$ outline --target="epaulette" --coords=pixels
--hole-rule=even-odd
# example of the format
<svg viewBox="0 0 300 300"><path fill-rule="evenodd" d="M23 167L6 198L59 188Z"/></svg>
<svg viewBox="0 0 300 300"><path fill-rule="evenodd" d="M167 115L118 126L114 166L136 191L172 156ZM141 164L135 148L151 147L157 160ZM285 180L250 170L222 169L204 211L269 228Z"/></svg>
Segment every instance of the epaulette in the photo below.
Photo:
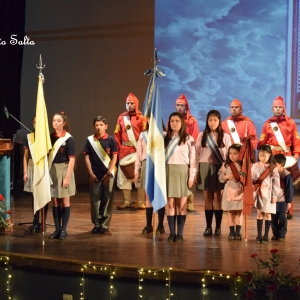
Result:
<svg viewBox="0 0 300 300"><path fill-rule="evenodd" d="M120 125L118 124L117 123L114 133L118 133L120 130Z"/></svg>
<svg viewBox="0 0 300 300"><path fill-rule="evenodd" d="M265 138L265 134L263 132L260 137L260 141L263 141Z"/></svg>

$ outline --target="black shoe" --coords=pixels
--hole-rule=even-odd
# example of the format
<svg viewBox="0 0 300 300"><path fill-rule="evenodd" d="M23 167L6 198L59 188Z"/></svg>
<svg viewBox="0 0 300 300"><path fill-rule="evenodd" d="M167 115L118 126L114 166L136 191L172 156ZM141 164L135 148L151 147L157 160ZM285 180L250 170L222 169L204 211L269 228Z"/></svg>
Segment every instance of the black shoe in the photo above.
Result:
<svg viewBox="0 0 300 300"><path fill-rule="evenodd" d="M277 240L279 239L275 236L272 236L271 240L274 240L272 241Z"/></svg>
<svg viewBox="0 0 300 300"><path fill-rule="evenodd" d="M60 240L62 240L66 239L68 234L67 233L66 231L61 231L59 237Z"/></svg>
<svg viewBox="0 0 300 300"><path fill-rule="evenodd" d="M242 240L242 238L241 234L236 234L235 236L235 240Z"/></svg>
<svg viewBox="0 0 300 300"><path fill-rule="evenodd" d="M101 234L105 234L109 232L110 231L106 228L100 227L98 233Z"/></svg>
<svg viewBox="0 0 300 300"><path fill-rule="evenodd" d="M204 232L203 235L203 236L207 237L212 236L212 228L211 227L207 227Z"/></svg>
<svg viewBox="0 0 300 300"><path fill-rule="evenodd" d="M229 240L235 240L236 239L236 235L234 234L229 234L228 239Z"/></svg>
<svg viewBox="0 0 300 300"><path fill-rule="evenodd" d="M220 237L221 235L221 229L219 228L215 228L214 236L216 237Z"/></svg>
<svg viewBox="0 0 300 300"><path fill-rule="evenodd" d="M49 239L58 239L60 235L60 232L58 231L56 231L52 233L49 237Z"/></svg>
<svg viewBox="0 0 300 300"><path fill-rule="evenodd" d="M100 227L99 226L95 226L92 230L92 232L91 230L92 234L97 234L99 230Z"/></svg>
<svg viewBox="0 0 300 300"><path fill-rule="evenodd" d="M38 225L36 224L34 224L32 225L26 229L25 228L25 232L32 233L37 233L38 231Z"/></svg>
<svg viewBox="0 0 300 300"><path fill-rule="evenodd" d="M261 242L261 243L265 244L268 243L269 240L268 237L264 236Z"/></svg>
<svg viewBox="0 0 300 300"><path fill-rule="evenodd" d="M293 218L293 214L287 214L287 218L288 220L292 220Z"/></svg>
<svg viewBox="0 0 300 300"><path fill-rule="evenodd" d="M175 238L174 242L183 242L183 236L181 234L177 234Z"/></svg>
<svg viewBox="0 0 300 300"><path fill-rule="evenodd" d="M164 227L160 227L162 228L157 228L156 233L158 235L166 233L165 232L165 231Z"/></svg>
<svg viewBox="0 0 300 300"><path fill-rule="evenodd" d="M281 241L285 240L285 237L277 237L279 238L276 240Z"/></svg>
<svg viewBox="0 0 300 300"><path fill-rule="evenodd" d="M168 238L168 242L174 242L176 238L176 235L174 234L170 234Z"/></svg>
<svg viewBox="0 0 300 300"><path fill-rule="evenodd" d="M146 227L142 230L142 234L148 234L153 232L153 227L151 226L144 226Z"/></svg>
<svg viewBox="0 0 300 300"><path fill-rule="evenodd" d="M262 237L261 236L257 236L255 240L257 244L258 243L261 243L262 241Z"/></svg>

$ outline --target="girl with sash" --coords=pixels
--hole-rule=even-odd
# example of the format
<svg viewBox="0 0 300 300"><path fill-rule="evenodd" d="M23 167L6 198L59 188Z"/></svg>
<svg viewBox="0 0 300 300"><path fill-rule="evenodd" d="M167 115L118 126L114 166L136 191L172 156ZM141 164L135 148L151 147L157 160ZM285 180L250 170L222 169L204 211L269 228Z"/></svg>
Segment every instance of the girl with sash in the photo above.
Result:
<svg viewBox="0 0 300 300"><path fill-rule="evenodd" d="M33 193L34 171L34 152L35 134L36 133L32 132L27 135L27 140L24 146L23 169L24 191L28 192ZM32 233L42 232L42 229L40 221L40 210L34 214L33 225L24 231ZM44 208L44 218L46 222L46 220L48 209L48 204L46 204ZM33 124L34 130L36 125L36 116L33 119ZM32 193L32 208L34 205L34 199Z"/></svg>
<svg viewBox="0 0 300 300"><path fill-rule="evenodd" d="M64 112L59 113L55 113L53 117L52 124L55 131L50 135L52 146L49 156L49 163L50 175L53 183L51 186L51 193L53 208L53 214L55 226L55 231L50 235L49 239L66 239L67 235L66 230L70 215L70 196L75 195L76 191L74 173L73 171L75 162L75 142L72 136L68 132L68 122L67 117Z"/></svg>
<svg viewBox="0 0 300 300"><path fill-rule="evenodd" d="M96 133L87 138L84 147L85 161L90 177L90 193L91 215L91 219L94 226L92 230L92 234L105 234L108 232L113 210L114 194L114 183L117 170L115 166L117 161L118 148L115 139L107 134L106 131L108 127L106 118L98 115L94 120L94 126Z"/></svg>
<svg viewBox="0 0 300 300"><path fill-rule="evenodd" d="M170 242L183 242L183 231L186 218L187 197L194 191L191 190L194 184L196 177L198 164L197 163L194 138L186 133L186 127L184 118L179 112L175 112L170 115L168 122L168 127L164 142L166 151L166 169L167 191L167 196L168 200L167 205L167 216L170 233L168 240ZM175 226L177 220L177 234L175 234Z"/></svg>
<svg viewBox="0 0 300 300"><path fill-rule="evenodd" d="M230 232L228 238L230 240L242 240L240 232L242 227L243 217L243 201L244 195L243 190L243 186L240 180L241 166L239 162L239 153L241 148L241 144L234 144L229 147L227 156L226 160L224 164L221 168L218 173L219 179L220 182L225 184L224 190L222 194L222 211L228 211L228 221Z"/></svg>
<svg viewBox="0 0 300 300"><path fill-rule="evenodd" d="M221 183L218 179L218 172L226 158L228 150L231 144L231 140L230 135L224 132L221 125L221 114L216 110L210 110L207 115L205 131L199 134L196 145L197 153L199 155L200 169L200 182L199 189L204 190L205 207L206 227L203 235L206 237L212 236L212 225L213 213L215 216L216 225L214 234L215 238L221 236L221 225L223 212L221 206L221 198L222 200L221 192L224 187L224 183Z"/></svg>
<svg viewBox="0 0 300 300"><path fill-rule="evenodd" d="M277 199L281 191L280 184L280 176L278 170L276 166L270 145L261 145L258 151L258 162L252 165L251 169L253 184L254 182L254 205L257 209L257 232L256 243L268 243L268 235L271 224L271 214L276 214L276 205ZM265 232L263 237L262 234L263 220L265 220Z"/></svg>
<svg viewBox="0 0 300 300"><path fill-rule="evenodd" d="M138 140L136 153L137 153L135 164L135 176L134 181L139 184L140 189L145 190L146 186L145 187L146 181L146 167L147 145L147 139L148 131L143 131L140 135ZM153 212L153 208L151 203L148 197L147 193L145 193L146 197L146 225L142 231L142 234L148 234L153 232L152 220ZM164 225L163 224L165 212L165 206L157 211L158 215L158 225L156 230L156 234L161 234L165 233Z"/></svg>

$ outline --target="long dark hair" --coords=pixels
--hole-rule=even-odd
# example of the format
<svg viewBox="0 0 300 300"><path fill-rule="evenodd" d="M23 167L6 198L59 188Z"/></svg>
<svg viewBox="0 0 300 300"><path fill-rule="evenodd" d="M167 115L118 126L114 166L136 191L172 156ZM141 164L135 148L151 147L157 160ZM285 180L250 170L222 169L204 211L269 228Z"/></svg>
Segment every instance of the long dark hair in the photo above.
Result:
<svg viewBox="0 0 300 300"><path fill-rule="evenodd" d="M225 162L225 167L230 166L228 165L232 162L229 157L229 153L230 149L233 149L237 151L238 152L240 152L241 146L240 144L232 144L228 149L227 156ZM237 162L240 164L241 164L241 162Z"/></svg>
<svg viewBox="0 0 300 300"><path fill-rule="evenodd" d="M269 160L266 162L271 165L271 164L275 164L275 160L270 145L266 144L265 145L261 145L258 150L258 153L264 151L270 154ZM271 176L273 176L273 171L271 167ZM259 154L258 156L258 162L259 160Z"/></svg>
<svg viewBox="0 0 300 300"><path fill-rule="evenodd" d="M63 120L64 123L65 121L65 126L64 124L63 129L67 131L68 133L69 129L68 119L65 113L63 112L58 112L60 113L56 113L52 116L54 117L56 115L60 116Z"/></svg>
<svg viewBox="0 0 300 300"><path fill-rule="evenodd" d="M212 110L208 112L206 121L206 125L202 138L201 145L203 148L206 147L207 136L211 131L208 125L208 119L212 116L214 116L218 118L219 120L219 125L216 131L218 133L217 144L218 147L221 148L225 147L225 145L223 141L224 132L221 125L222 122L221 115L218 110Z"/></svg>
<svg viewBox="0 0 300 300"><path fill-rule="evenodd" d="M181 129L180 129L178 134L179 140L178 145L183 144L185 143L189 136L186 131L186 124L184 118L181 114L177 112L173 112L169 117L168 124L167 133L164 140L165 147L167 147L172 137L172 130L170 125L170 121L171 117L176 116L177 116L180 118L181 122Z"/></svg>
<svg viewBox="0 0 300 300"><path fill-rule="evenodd" d="M265 145L261 145L258 150L258 153L264 151L270 154L270 157L268 161L266 162L269 164L274 164L275 162L271 147L269 146L271 145L266 144ZM258 162L259 160L259 155L258 157Z"/></svg>

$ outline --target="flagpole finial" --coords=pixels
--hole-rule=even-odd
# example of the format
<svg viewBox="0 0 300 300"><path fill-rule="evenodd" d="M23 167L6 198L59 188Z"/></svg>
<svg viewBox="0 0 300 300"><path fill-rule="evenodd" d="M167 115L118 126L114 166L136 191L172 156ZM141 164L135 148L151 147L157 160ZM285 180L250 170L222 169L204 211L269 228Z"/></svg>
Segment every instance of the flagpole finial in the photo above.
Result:
<svg viewBox="0 0 300 300"><path fill-rule="evenodd" d="M36 66L38 70L39 68L39 77L40 75L44 83L44 76L42 72L42 68L43 69L47 66L42 64L42 58L40 53L39 63L39 67L37 64Z"/></svg>
<svg viewBox="0 0 300 300"><path fill-rule="evenodd" d="M158 70L157 64L158 65L160 63L160 59L157 58L157 50L155 47L154 51L154 55L153 64L154 64L153 69L147 69L144 73L145 76L148 76L154 73L158 74L161 77L165 77L166 75L167 74L163 71Z"/></svg>

